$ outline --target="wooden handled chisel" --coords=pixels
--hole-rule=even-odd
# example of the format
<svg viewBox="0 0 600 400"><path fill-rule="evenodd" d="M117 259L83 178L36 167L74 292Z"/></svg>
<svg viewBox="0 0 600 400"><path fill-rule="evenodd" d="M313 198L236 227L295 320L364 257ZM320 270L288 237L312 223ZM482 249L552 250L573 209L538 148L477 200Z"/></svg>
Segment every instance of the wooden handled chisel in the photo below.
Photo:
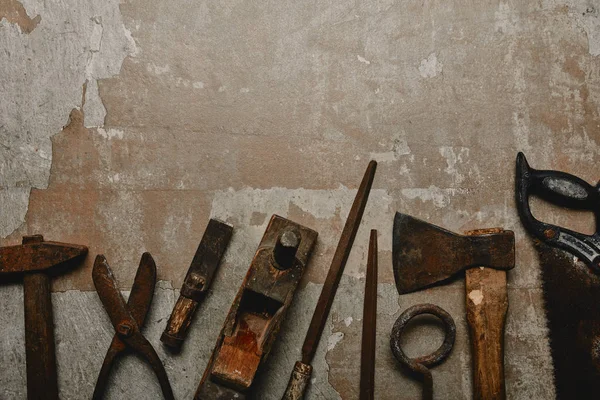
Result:
<svg viewBox="0 0 600 400"><path fill-rule="evenodd" d="M181 291L180 296L175 305L166 327L160 339L164 345L174 351L180 350L198 305L204 298L212 282L214 275L227 248L233 232L233 226L216 219L210 219L200 243L186 275Z"/></svg>

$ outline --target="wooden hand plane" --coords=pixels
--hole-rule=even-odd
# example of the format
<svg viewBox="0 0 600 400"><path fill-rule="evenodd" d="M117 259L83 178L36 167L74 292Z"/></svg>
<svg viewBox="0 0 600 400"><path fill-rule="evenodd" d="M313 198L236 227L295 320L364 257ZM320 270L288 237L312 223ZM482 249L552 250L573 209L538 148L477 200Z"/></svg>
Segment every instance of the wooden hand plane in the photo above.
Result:
<svg viewBox="0 0 600 400"><path fill-rule="evenodd" d="M284 317L292 301L294 293L303 274L317 238L317 232L274 214L270 221L244 280L229 312L213 352L195 395L196 400L207 400L244 399L251 387L260 366L266 358L275 340Z"/></svg>

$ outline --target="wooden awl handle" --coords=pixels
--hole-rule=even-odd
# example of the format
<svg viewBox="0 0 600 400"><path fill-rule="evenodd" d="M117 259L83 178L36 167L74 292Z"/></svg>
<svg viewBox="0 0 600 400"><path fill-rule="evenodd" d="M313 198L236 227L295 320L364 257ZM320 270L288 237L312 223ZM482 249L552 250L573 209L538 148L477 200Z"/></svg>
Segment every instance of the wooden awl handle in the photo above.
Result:
<svg viewBox="0 0 600 400"><path fill-rule="evenodd" d="M297 361L294 366L294 368L289 380L288 385L284 394L281 400L299 400L304 398L305 392L310 380L312 372L312 366L304 363L300 361Z"/></svg>

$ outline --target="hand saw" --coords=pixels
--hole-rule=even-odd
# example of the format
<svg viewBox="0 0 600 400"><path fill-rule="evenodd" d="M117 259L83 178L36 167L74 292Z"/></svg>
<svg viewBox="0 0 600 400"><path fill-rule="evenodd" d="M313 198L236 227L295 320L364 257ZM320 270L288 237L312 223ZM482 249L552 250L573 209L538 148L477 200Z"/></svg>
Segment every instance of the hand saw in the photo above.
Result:
<svg viewBox="0 0 600 400"><path fill-rule="evenodd" d="M600 194L598 185L594 187L576 176L562 172L549 170L535 170L529 166L523 153L519 153L516 162L516 200L520 218L526 230L536 238L534 244L540 256L544 298L548 323L551 352L554 365L554 374L557 399L579 399L598 398L600 391L600 238L598 231L591 236L540 221L532 215L529 204L530 195L534 195L553 204L572 209L592 211L595 215L597 228L600 221Z"/></svg>

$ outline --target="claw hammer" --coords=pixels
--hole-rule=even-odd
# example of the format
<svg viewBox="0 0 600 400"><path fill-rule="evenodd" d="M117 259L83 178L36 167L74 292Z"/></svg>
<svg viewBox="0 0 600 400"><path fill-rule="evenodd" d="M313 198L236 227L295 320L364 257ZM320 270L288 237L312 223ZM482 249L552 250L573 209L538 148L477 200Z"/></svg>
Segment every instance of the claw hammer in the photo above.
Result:
<svg viewBox="0 0 600 400"><path fill-rule="evenodd" d="M56 242L44 241L42 235L23 236L22 245L0 247L0 283L12 282L15 277L23 276L27 385L27 396L29 400L58 399L58 390L54 336L54 330L50 286L50 275L55 275L73 267L74 263L82 259L87 253L88 247Z"/></svg>

